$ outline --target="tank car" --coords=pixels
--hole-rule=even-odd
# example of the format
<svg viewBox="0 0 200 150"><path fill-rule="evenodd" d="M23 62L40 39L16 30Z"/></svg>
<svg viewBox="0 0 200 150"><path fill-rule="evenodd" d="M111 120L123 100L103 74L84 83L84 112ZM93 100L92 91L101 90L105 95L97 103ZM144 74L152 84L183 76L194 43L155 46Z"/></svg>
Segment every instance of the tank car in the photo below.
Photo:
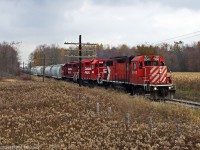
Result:
<svg viewBox="0 0 200 150"><path fill-rule="evenodd" d="M36 75L38 76L42 76L43 74L43 72L44 66L37 66L36 69Z"/></svg>
<svg viewBox="0 0 200 150"><path fill-rule="evenodd" d="M51 70L53 66L54 65L49 65L51 66L46 66L45 69L45 76L47 77L51 77L52 75L51 74Z"/></svg>
<svg viewBox="0 0 200 150"><path fill-rule="evenodd" d="M64 77L63 72L63 68L64 64L59 64L57 65L53 65L51 69L51 77L52 77L56 79L63 79Z"/></svg>

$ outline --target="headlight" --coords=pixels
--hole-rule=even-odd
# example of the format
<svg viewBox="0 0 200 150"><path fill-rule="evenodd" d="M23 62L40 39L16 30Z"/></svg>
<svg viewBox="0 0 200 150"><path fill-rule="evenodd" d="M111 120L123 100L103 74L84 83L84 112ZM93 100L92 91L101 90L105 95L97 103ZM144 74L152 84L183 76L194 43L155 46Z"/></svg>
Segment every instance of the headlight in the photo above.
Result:
<svg viewBox="0 0 200 150"><path fill-rule="evenodd" d="M170 91L172 88L171 86L168 87Z"/></svg>
<svg viewBox="0 0 200 150"><path fill-rule="evenodd" d="M154 87L154 90L157 90L157 87Z"/></svg>

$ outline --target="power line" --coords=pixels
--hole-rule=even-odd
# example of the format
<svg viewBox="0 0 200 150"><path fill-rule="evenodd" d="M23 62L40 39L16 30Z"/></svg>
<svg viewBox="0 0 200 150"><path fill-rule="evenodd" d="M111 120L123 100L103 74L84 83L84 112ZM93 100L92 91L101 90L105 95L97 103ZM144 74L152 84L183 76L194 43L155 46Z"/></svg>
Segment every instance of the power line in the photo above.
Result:
<svg viewBox="0 0 200 150"><path fill-rule="evenodd" d="M92 43L87 42L89 43L82 43L82 38L81 37L83 36L79 35L79 42L78 43L74 42L66 42L63 44L74 45L78 45L79 49L79 57L78 55L79 61L79 86L81 86L82 82L82 77L81 79L82 73L81 75L82 61L82 56L83 58L82 53L82 46L85 45L93 45L94 46L98 44Z"/></svg>
<svg viewBox="0 0 200 150"><path fill-rule="evenodd" d="M157 43L161 43L167 41L168 41L182 37L194 34L200 32L200 31L195 31L197 32L194 32L182 35L170 38L154 43L156 44Z"/></svg>
<svg viewBox="0 0 200 150"><path fill-rule="evenodd" d="M182 38L183 39L191 38L192 37L199 36L200 34L195 34L197 35L193 35L188 37Z"/></svg>
<svg viewBox="0 0 200 150"><path fill-rule="evenodd" d="M159 45L159 44L162 44L163 42L166 42L166 41L171 41L175 39L180 39L181 40L181 39L186 39L187 38L198 36L200 35L200 31L196 31L196 32L188 33L188 34L184 34L184 35L176 36L176 37L168 38L170 38L156 42L152 44ZM199 34L195 34L195 33L199 33ZM191 36L188 36L191 35ZM183 38L180 38L183 37ZM195 34L195 35L194 34Z"/></svg>

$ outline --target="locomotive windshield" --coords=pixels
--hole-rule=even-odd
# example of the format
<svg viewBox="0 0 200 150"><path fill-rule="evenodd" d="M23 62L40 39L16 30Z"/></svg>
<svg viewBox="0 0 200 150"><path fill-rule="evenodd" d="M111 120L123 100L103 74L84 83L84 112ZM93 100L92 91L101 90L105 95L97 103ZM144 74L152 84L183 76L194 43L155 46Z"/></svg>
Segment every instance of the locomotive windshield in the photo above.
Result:
<svg viewBox="0 0 200 150"><path fill-rule="evenodd" d="M113 61L112 60L108 60L106 63L107 66L113 66Z"/></svg>
<svg viewBox="0 0 200 150"><path fill-rule="evenodd" d="M99 62L99 67L103 67L104 65L104 63L103 62Z"/></svg>
<svg viewBox="0 0 200 150"><path fill-rule="evenodd" d="M158 61L144 61L145 66L160 66L158 65L163 66L165 65L164 62L162 62L161 60L160 65Z"/></svg>
<svg viewBox="0 0 200 150"><path fill-rule="evenodd" d="M158 61L144 61L145 66L158 66Z"/></svg>

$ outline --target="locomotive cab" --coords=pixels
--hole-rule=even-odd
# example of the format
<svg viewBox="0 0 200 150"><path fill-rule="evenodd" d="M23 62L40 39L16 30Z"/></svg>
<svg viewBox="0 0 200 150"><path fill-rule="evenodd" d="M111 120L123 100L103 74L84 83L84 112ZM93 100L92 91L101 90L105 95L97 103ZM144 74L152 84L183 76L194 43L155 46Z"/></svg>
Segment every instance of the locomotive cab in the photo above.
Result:
<svg viewBox="0 0 200 150"><path fill-rule="evenodd" d="M72 61L74 62L67 63L65 68L65 72L66 76L69 80L73 80L77 82L78 76L79 62L77 61Z"/></svg>
<svg viewBox="0 0 200 150"><path fill-rule="evenodd" d="M91 64L91 80L93 81L97 81L98 84L102 84L104 79L106 79L107 75L106 62L104 59L94 59L92 63Z"/></svg>
<svg viewBox="0 0 200 150"><path fill-rule="evenodd" d="M149 56L143 55L145 56L138 56L133 59L132 58L131 65L131 82L138 86L141 86L140 91L142 91L142 93L149 94L153 99L168 98L168 97L172 98L175 92L175 87L172 82L172 78L171 74L167 72L167 66L165 65L165 61L163 57L161 56L154 56L156 55Z"/></svg>

